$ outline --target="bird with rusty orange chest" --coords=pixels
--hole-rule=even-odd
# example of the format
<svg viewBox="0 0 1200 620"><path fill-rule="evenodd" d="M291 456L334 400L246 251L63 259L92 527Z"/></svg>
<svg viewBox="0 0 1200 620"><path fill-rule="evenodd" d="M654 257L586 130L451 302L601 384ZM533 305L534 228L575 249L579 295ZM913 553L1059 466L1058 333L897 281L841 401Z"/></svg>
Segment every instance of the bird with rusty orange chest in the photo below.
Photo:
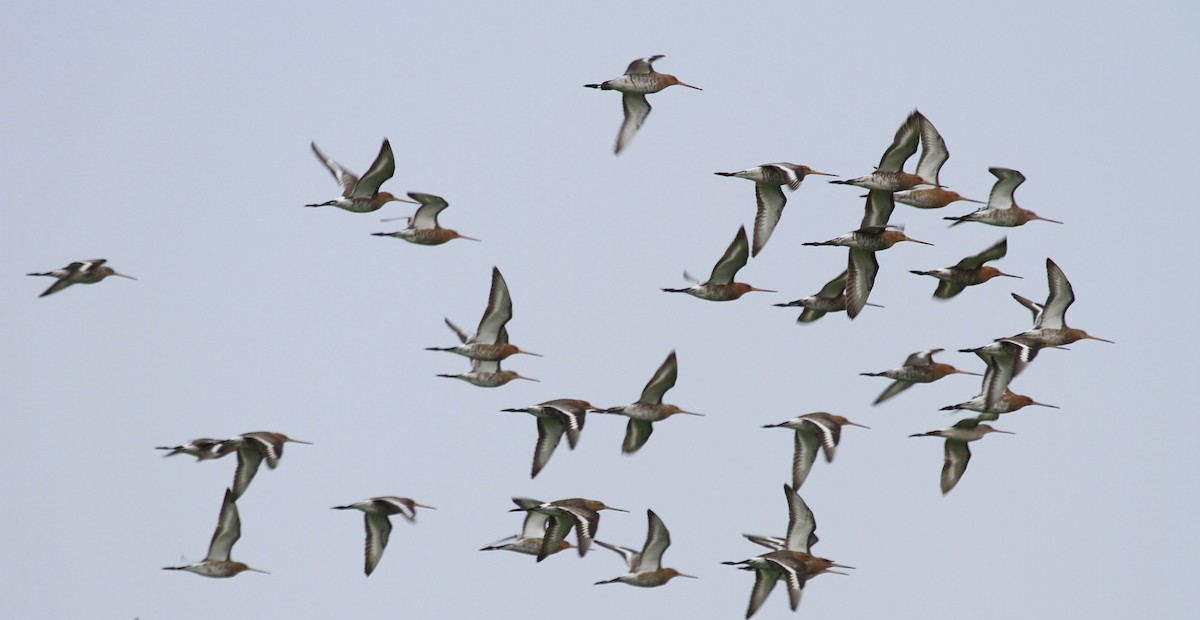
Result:
<svg viewBox="0 0 1200 620"><path fill-rule="evenodd" d="M756 288L748 284L733 281L738 271L746 265L749 257L749 242L743 225L739 230L734 239L724 254L714 267L708 280L702 283L696 281L696 285L686 288L663 288L663 292L685 293L701 299L712 301L726 301L735 300L749 292L777 292L770 290ZM696 280L685 272L685 279Z"/></svg>
<svg viewBox="0 0 1200 620"><path fill-rule="evenodd" d="M935 277L940 281L932 296L941 299L949 299L960 293L968 286L981 284L995 277L1011 277L1020 279L1020 276L1005 273L996 268L984 264L1004 257L1007 252L1007 241L1005 237L989 248L975 255L964 258L952 267L925 271L911 270L910 273Z"/></svg>
<svg viewBox="0 0 1200 620"><path fill-rule="evenodd" d="M395 196L389 192L379 190L380 186L395 174L395 161L390 142L385 138L378 154L368 171L360 178L324 154L313 141L310 146L316 157L331 173L339 185L342 194L337 198L320 203L312 203L304 206L311 207L333 206L349 211L359 213L376 211L389 202L413 202Z"/></svg>
<svg viewBox="0 0 1200 620"><path fill-rule="evenodd" d="M671 543L669 532L663 522L654 511L647 509L649 523L647 537L640 551L607 543L597 540L596 544L613 551L622 556L628 567L628 572L615 578L594 583L596 585L615 583L623 583L640 587L657 587L665 584L675 577L697 578L692 575L684 574L673 568L662 568L662 555Z"/></svg>
<svg viewBox="0 0 1200 620"><path fill-rule="evenodd" d="M439 196L423 193L409 192L408 195L421 205L412 216L404 218L389 218L382 221L389 221L393 219L408 219L408 227L403 230L389 233L372 233L373 236L384 236L402 239L411 243L430 246L443 244L454 239L464 239L474 241L481 240L463 235L452 229L444 228L438 224L438 215L449 206L447 201Z"/></svg>

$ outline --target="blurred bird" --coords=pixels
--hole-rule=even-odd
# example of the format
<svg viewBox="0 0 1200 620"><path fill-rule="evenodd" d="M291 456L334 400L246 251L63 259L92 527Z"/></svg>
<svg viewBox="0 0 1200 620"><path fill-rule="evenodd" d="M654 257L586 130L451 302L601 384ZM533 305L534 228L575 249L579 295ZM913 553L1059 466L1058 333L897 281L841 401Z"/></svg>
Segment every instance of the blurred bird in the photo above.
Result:
<svg viewBox="0 0 1200 620"><path fill-rule="evenodd" d="M952 427L923 433L910 435L910 437L932 436L946 438L945 447L944 465L941 473L941 489L943 494L948 493L958 483L966 469L971 456L968 443L980 439L988 433L994 433L1014 434L1007 431L1001 431L981 422L976 418L966 418L955 423Z"/></svg>
<svg viewBox="0 0 1200 620"><path fill-rule="evenodd" d="M675 385L678 372L676 354L673 350L658 369L644 388L638 400L632 404L604 409L592 408L593 412L618 414L630 417L622 447L622 453L634 453L644 445L653 431L652 422L657 422L676 414L699 415L703 414L685 411L674 405L662 403L663 395Z"/></svg>
<svg viewBox="0 0 1200 620"><path fill-rule="evenodd" d="M761 165L737 172L716 172L715 175L747 179L755 182L757 205L752 252L751 256L756 256L763 248L771 236L780 218L787 201L783 186L787 185L791 190L796 190L807 175L837 176L830 173L815 171L807 166L782 162Z"/></svg>
<svg viewBox="0 0 1200 620"><path fill-rule="evenodd" d="M57 292L73 284L93 284L101 281L110 276L117 276L137 280L134 277L119 273L114 269L104 265L107 259L94 259L90 260L73 262L63 268L47 272L26 274L30 276L42 276L58 279L38 297L44 297Z"/></svg>
<svg viewBox="0 0 1200 620"><path fill-rule="evenodd" d="M569 447L574 450L586 419L586 411L594 407L586 401L571 399L557 399L544 402L531 407L502 409L506 412L521 412L528 413L536 417L537 423L538 437L534 452L531 478L536 477L551 457L565 431L567 435Z"/></svg>
<svg viewBox="0 0 1200 620"><path fill-rule="evenodd" d="M451 347L427 347L431 351L446 351L459 354L474 360L498 362L519 353L541 357L541 355L522 350L508 342L506 326L513 316L512 301L508 286L499 269L493 266L488 302L475 333L471 334L446 318L445 323L458 337L462 344Z"/></svg>
<svg viewBox="0 0 1200 620"><path fill-rule="evenodd" d="M773 589L777 581L784 580L788 587L790 608L794 611L798 608L803 590L807 580L826 572L837 574L845 574L831 568L854 568L834 563L827 559L796 551L778 550L738 562L722 562L722 564L737 566L743 570L754 570L756 578L746 615L747 620L755 613Z"/></svg>
<svg viewBox="0 0 1200 620"><path fill-rule="evenodd" d="M598 529L599 521L599 511L607 509L622 512L629 511L609 506L602 501L580 498L565 499L526 507L517 498L512 499L519 507L510 511L538 512L549 517L542 543L537 555L538 563L559 550L564 539L573 526L577 537L577 547L580 558L585 555Z"/></svg>
<svg viewBox="0 0 1200 620"><path fill-rule="evenodd" d="M815 295L784 303L772 304L777 307L804 307L796 322L804 323L816 321L828 312L846 311L847 305L847 299L845 292L848 271L844 270L843 272L825 284ZM864 305L883 307L870 303L866 303Z"/></svg>
<svg viewBox="0 0 1200 620"><path fill-rule="evenodd" d="M940 281L933 295L935 298L946 299L954 297L968 286L980 284L999 276L1011 277L1020 279L1020 276L1004 273L993 267L984 265L984 263L1000 259L1007 254L1007 241L1005 237L984 251L960 260L954 267L924 271L913 270L909 273L936 277Z"/></svg>
<svg viewBox="0 0 1200 620"><path fill-rule="evenodd" d="M406 497L381 496L342 506L332 507L337 510L357 509L363 512L366 533L365 552L365 575L370 576L377 566L387 545L392 528L389 515L399 514L411 522L415 521L415 508L436 509L431 506L420 504Z"/></svg>
<svg viewBox="0 0 1200 620"><path fill-rule="evenodd" d="M902 367L885 371L870 373L859 373L864 376L892 378L894 381L872 404L877 405L889 399L917 383L928 383L936 381L950 374L964 374L976 376L982 376L978 373L960 370L948 364L934 363L931 356L945 349L938 348L910 354Z"/></svg>
<svg viewBox="0 0 1200 620"><path fill-rule="evenodd" d="M233 452L237 449L230 445L227 440L208 438L196 438L185 444L176 446L159 446L154 449L171 451L163 456L165 457L183 454L194 456L198 461L221 458Z"/></svg>
<svg viewBox="0 0 1200 620"><path fill-rule="evenodd" d="M651 510L647 510L649 523L647 537L641 551L609 544L601 541L595 541L598 545L611 550L622 556L628 566L628 573L609 580L596 582L597 585L619 582L641 587L657 587L665 584L673 578L679 576L693 578L697 577L681 573L673 568L662 568L661 563L662 555L671 543L669 533L661 519Z"/></svg>
<svg viewBox="0 0 1200 620"><path fill-rule="evenodd" d="M269 469L275 469L283 455L284 444L290 442L311 445L310 442L293 439L281 433L269 432L251 432L236 436L226 441L227 446L237 450L238 462L231 490L235 500L241 497L253 479L265 457Z"/></svg>
<svg viewBox="0 0 1200 620"><path fill-rule="evenodd" d="M398 238L418 245L441 245L453 239L480 240L462 235L454 230L440 227L437 220L439 214L449 206L447 201L439 196L422 193L410 192L406 194L421 204L413 216L404 218L388 218L381 221L390 221L396 219L408 219L408 227L400 231L388 233L372 233L373 236L388 236Z"/></svg>
<svg viewBox="0 0 1200 620"><path fill-rule="evenodd" d="M655 55L632 61L623 76L597 84L586 84L585 87L606 90L617 90L623 94L624 120L618 135L614 152L618 155L641 127L652 108L644 95L658 92L672 85L678 85L699 90L703 89L679 81L674 75L658 73L653 70L652 63L665 56Z"/></svg>
<svg viewBox="0 0 1200 620"><path fill-rule="evenodd" d="M1005 168L993 167L988 170L998 179L991 191L986 206L964 216L942 218L954 222L949 226L955 226L964 222L978 222L995 226L1010 227L1020 226L1034 220L1040 220L1061 224L1063 222L1042 217L1032 211L1020 208L1014 200L1013 195L1015 191L1026 179L1019 171Z"/></svg>
<svg viewBox="0 0 1200 620"><path fill-rule="evenodd" d="M341 196L321 203L306 204L307 207L335 206L348 211L360 213L376 211L389 202L412 202L395 196L388 192L379 191L380 186L395 174L395 161L389 141L385 137L379 153L368 171L360 178L344 168L321 152L314 142L310 145L316 156L331 172L341 189Z"/></svg>
<svg viewBox="0 0 1200 620"><path fill-rule="evenodd" d="M982 397L985 413L993 413L994 409L1004 408L1002 401L1009 392L1008 385L1035 357L1040 349L1047 345L1032 338L1018 336L1010 338L999 339L985 346L959 350L974 353L988 365L984 376L980 394L977 398ZM1013 400L1012 405L1018 404Z"/></svg>
<svg viewBox="0 0 1200 620"><path fill-rule="evenodd" d="M1058 409L1058 406L1048 404L1035 401L1030 397L1014 393L1010 390L1006 389L988 408L986 401L987 393L982 392L971 400L953 405L948 405L940 409L944 411L965 410L980 413L979 420L993 420L998 419L1000 414L1008 413L1019 410L1027 406L1041 406ZM990 383L985 372L984 386Z"/></svg>
<svg viewBox="0 0 1200 620"><path fill-rule="evenodd" d="M663 288L663 292L686 293L698 298L711 301L726 301L735 300L749 292L777 292L769 290L756 288L748 284L733 281L738 271L746 265L749 255L749 244L744 226L739 229L733 241L713 269L709 279L701 284L685 272L684 278L698 282L692 287L680 289Z"/></svg>
<svg viewBox="0 0 1200 620"><path fill-rule="evenodd" d="M845 417L824 412L806 414L777 424L764 425L763 428L786 428L795 430L792 487L797 489L803 484L817 456L818 451L823 448L827 463L832 461L840 439L841 427L847 425L870 429L868 427L852 422Z"/></svg>
<svg viewBox="0 0 1200 620"><path fill-rule="evenodd" d="M1049 346L1058 346L1070 344L1083 339L1091 339L1109 343L1113 341L1093 336L1081 329L1067 327L1065 320L1065 313L1076 299L1071 284L1059 266L1048 257L1046 263L1049 293L1046 302L1040 308L1033 302L1014 294L1013 297L1034 312L1034 327L1018 335L1024 337L1035 339Z"/></svg>
<svg viewBox="0 0 1200 620"><path fill-rule="evenodd" d="M547 523L550 518L546 513L529 510L545 504L545 502L529 498L515 497L511 500L522 510L527 510L524 520L521 534L505 538L481 549L481 551L494 550L507 550L530 555L538 555L542 547L547 527ZM557 547L550 549L548 555L573 547L566 539L560 541Z"/></svg>
<svg viewBox="0 0 1200 620"><path fill-rule="evenodd" d="M774 551L783 550L811 553L811 549L819 540L815 533L816 525L814 515L809 507L792 486L784 484L783 488L788 505L789 513L789 518L786 536L782 538L761 535L743 534L750 541L768 548Z"/></svg>
<svg viewBox="0 0 1200 620"><path fill-rule="evenodd" d="M207 555L203 561L176 567L164 567L163 570L183 570L207 577L220 578L232 577L244 571L267 573L264 571L252 568L241 562L232 561L230 558L232 546L240 539L241 531L240 519L232 490L226 489L217 525L213 535Z"/></svg>

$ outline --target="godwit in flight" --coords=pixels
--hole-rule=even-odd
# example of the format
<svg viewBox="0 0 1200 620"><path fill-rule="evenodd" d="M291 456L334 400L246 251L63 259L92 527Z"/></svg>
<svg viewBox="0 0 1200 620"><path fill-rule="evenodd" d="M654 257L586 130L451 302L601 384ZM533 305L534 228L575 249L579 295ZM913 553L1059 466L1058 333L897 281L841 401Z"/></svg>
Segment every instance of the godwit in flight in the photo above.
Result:
<svg viewBox="0 0 1200 620"><path fill-rule="evenodd" d="M585 87L606 90L617 90L623 94L624 120L618 135L614 152L618 155L637 132L652 109L645 95L658 92L672 85L678 85L699 90L703 89L681 82L673 75L658 73L653 70L652 63L665 56L656 55L632 61L623 76L597 84L586 84Z"/></svg>
<svg viewBox="0 0 1200 620"><path fill-rule="evenodd" d="M561 548L561 544L573 526L577 536L577 549L581 557L585 555L598 529L599 519L599 511L607 509L622 512L629 511L609 506L602 501L580 498L573 498L544 503L534 506L522 506L517 497L512 499L519 507L510 511L537 512L549 516L541 547L536 555L538 563Z"/></svg>
<svg viewBox="0 0 1200 620"><path fill-rule="evenodd" d="M984 414L978 417L983 420L986 416L995 415L997 420L999 414L1009 413L1023 408L1027 406L1041 406L1058 409L1058 406L1038 402L1027 396L1014 393L1006 388L1003 394L995 400L991 408L987 407L986 398L987 392L982 392L971 400L953 405L948 405L940 409L944 411L966 410ZM989 384L985 374L984 386Z"/></svg>
<svg viewBox="0 0 1200 620"><path fill-rule="evenodd" d="M638 400L632 404L605 409L593 408L594 412L619 414L629 417L626 433L622 446L622 452L628 454L635 452L644 445L653 431L652 422L660 421L675 414L704 415L683 410L677 406L662 403L663 395L675 385L678 372L676 354L673 350L660 366L644 388Z"/></svg>
<svg viewBox="0 0 1200 620"><path fill-rule="evenodd" d="M331 172L341 189L341 196L321 203L306 204L306 207L335 206L348 211L360 213L376 211L390 201L411 202L395 196L388 192L379 192L379 187L395 173L395 163L393 153L388 140L384 139L379 153L366 174L359 178L320 151L314 142L310 144L315 155Z"/></svg>
<svg viewBox="0 0 1200 620"><path fill-rule="evenodd" d="M903 231L891 229L881 226L865 226L855 231L823 242L807 242L802 244L808 246L842 246L850 248L848 260L847 277L845 290L847 315L852 319L857 316L865 305L878 272L878 262L875 256L875 252L889 248L903 240L928 245L933 244L908 237ZM875 219L869 212L863 219Z"/></svg>
<svg viewBox="0 0 1200 620"><path fill-rule="evenodd" d="M854 568L834 563L827 559L796 551L778 550L738 562L722 562L722 564L737 566L744 570L754 570L756 578L746 615L747 620L755 613L773 589L777 581L783 580L788 586L790 607L794 611L798 608L803 590L807 580L826 572L846 575L831 568Z"/></svg>
<svg viewBox="0 0 1200 620"><path fill-rule="evenodd" d="M183 570L207 577L222 578L232 577L244 571L267 573L264 571L252 568L241 562L230 560L231 549L241 536L241 527L238 511L232 490L226 489L217 525L212 538L207 555L203 561L176 567L164 567L163 570Z"/></svg>
<svg viewBox="0 0 1200 620"><path fill-rule="evenodd" d="M481 240L463 235L454 230L440 227L437 220L439 214L450 205L442 197L423 193L410 192L406 194L421 205L412 217L400 218L389 218L382 221L389 221L393 219L408 219L408 227L403 230L389 233L371 233L375 236L385 236L398 238L413 243L421 245L439 245L458 238L475 241Z"/></svg>
<svg viewBox="0 0 1200 620"><path fill-rule="evenodd" d="M594 407L586 401L573 399L558 399L544 402L531 407L502 409L506 412L523 412L536 416L538 435L532 463L531 478L536 477L549 460L565 432L571 449L575 448L586 419L586 411Z"/></svg>
<svg viewBox="0 0 1200 620"><path fill-rule="evenodd" d="M1034 327L1018 336L1035 339L1049 346L1058 346L1070 344L1082 339L1090 339L1113 343L1113 341L1093 336L1081 329L1067 327L1065 320L1065 314L1076 298L1071 284L1059 266L1053 260L1046 258L1046 264L1049 292L1046 302L1040 308L1033 302L1014 294L1014 298L1034 312Z"/></svg>
<svg viewBox="0 0 1200 620"><path fill-rule="evenodd" d="M505 280L497 268L493 267L488 302L475 333L471 334L456 325L447 318L444 323L458 336L461 344L453 347L430 347L425 350L454 352L474 360L498 362L512 355L520 353L541 357L539 354L524 351L508 342L506 324L511 320L513 313L511 296ZM503 331L504 339L500 338Z"/></svg>
<svg viewBox="0 0 1200 620"><path fill-rule="evenodd" d="M982 204L984 202L966 198L955 192L943 188L939 182L939 175L942 167L950 157L943 138L929 120L922 116L921 121L921 137L922 151L916 170L916 175L929 182L906 191L896 193L894 197L895 201L922 209L932 209L944 207L955 201L964 201Z"/></svg>
<svg viewBox="0 0 1200 620"><path fill-rule="evenodd" d="M1022 336L1015 336L1010 338L998 339L984 346L959 351L974 353L988 365L982 383L981 392L977 399L983 398L984 413L996 413L995 409L1005 408L1003 401L1009 393L1008 385L1035 357L1040 349L1048 345L1036 339ZM1012 401L1010 405L1016 405L1018 401Z"/></svg>
<svg viewBox="0 0 1200 620"><path fill-rule="evenodd" d="M743 226L739 230L734 239L721 258L714 267L708 280L702 284L698 282L693 286L681 289L663 288L664 292L685 293L701 299L713 301L728 301L737 299L749 292L777 292L769 290L756 288L748 284L733 281L738 271L746 265L749 257L749 243ZM696 281L685 272L683 277Z"/></svg>
<svg viewBox="0 0 1200 620"><path fill-rule="evenodd" d="M785 303L773 304L777 307L804 307L796 322L805 323L815 321L829 312L845 311L847 307L847 299L845 293L848 270L843 272L825 284L817 294ZM876 304L866 303L865 305L880 307Z"/></svg>
<svg viewBox="0 0 1200 620"><path fill-rule="evenodd" d="M742 535L750 541L768 548L774 551L783 550L811 553L811 549L819 540L815 533L816 525L814 515L806 503L799 495L792 486L785 483L783 487L789 510L789 518L786 537L778 537L747 534Z"/></svg>
<svg viewBox="0 0 1200 620"><path fill-rule="evenodd" d="M641 587L655 587L663 585L676 576L695 578L697 577L681 573L673 568L662 568L661 563L662 555L671 543L669 533L661 519L651 510L647 510L649 525L645 543L640 551L596 541L598 545L611 550L622 556L628 567L627 573L612 579L596 582L597 585L619 582Z"/></svg>
<svg viewBox="0 0 1200 620"><path fill-rule="evenodd" d="M168 457L178 454L184 454L193 456L199 461L224 457L236 449L225 440L210 438L198 438L190 441L185 444L176 446L159 446L155 449L171 451L163 456Z"/></svg>
<svg viewBox="0 0 1200 620"><path fill-rule="evenodd" d="M942 493L946 494L958 483L966 469L971 456L968 443L982 438L985 434L994 433L1014 434L1007 431L1002 431L980 422L979 418L966 418L955 423L952 427L918 434L910 435L910 437L932 436L945 438L944 463L940 480Z"/></svg>
<svg viewBox="0 0 1200 620"><path fill-rule="evenodd" d="M933 179L925 180L918 174L911 174L903 171L904 163L916 152L921 136L923 117L918 111L914 110L896 132L893 142L885 151L877 168L871 173L865 176L844 180L833 180L829 183L853 185L876 191L893 192L909 189L918 185L931 183Z"/></svg>
<svg viewBox="0 0 1200 620"><path fill-rule="evenodd" d="M107 259L95 259L91 260L73 262L63 268L47 272L26 274L30 276L42 276L58 279L38 297L44 297L57 292L73 284L93 284L101 281L109 276L116 276L136 280L136 278L118 272L112 268L104 265Z"/></svg>
<svg viewBox="0 0 1200 620"><path fill-rule="evenodd" d="M914 353L908 356L903 366L886 371L870 373L859 373L864 376L885 377L895 380L892 384L882 392L872 404L877 405L889 399L910 387L915 383L928 383L936 381L950 374L964 374L977 376L981 374L957 369L951 365L933 362L932 355L945 350L938 348Z"/></svg>
<svg viewBox="0 0 1200 620"><path fill-rule="evenodd" d="M530 555L538 555L542 547L547 527L547 523L550 518L547 514L535 511L531 509L544 505L543 501L529 498L515 497L511 500L522 510L526 511L521 533L501 540L481 549L481 551L494 550L507 550ZM570 543L564 539L553 549L549 550L549 555L573 547Z"/></svg>
<svg viewBox="0 0 1200 620"><path fill-rule="evenodd" d="M408 498L391 496L381 496L342 506L332 507L338 510L357 509L364 513L366 537L365 548L365 575L370 576L378 564L387 545L392 526L388 515L400 514L410 522L415 521L415 507L431 509L435 508L418 503Z"/></svg>
<svg viewBox="0 0 1200 620"><path fill-rule="evenodd" d="M991 191L986 206L964 216L942 218L953 221L952 226L971 221L989 224L994 226L1011 227L1020 226L1034 220L1040 220L1061 224L1063 222L1042 217L1031 211L1019 207L1014 200L1013 195L1015 191L1026 179L1019 171L1005 168L993 167L988 170L998 179Z"/></svg>
<svg viewBox="0 0 1200 620"><path fill-rule="evenodd" d="M769 239L780 218L787 201L783 186L787 185L791 190L797 190L806 175L837 176L830 173L815 171L807 166L783 162L779 162L756 166L739 172L716 172L717 175L747 179L755 182L757 209L754 227L754 235L751 256L757 256Z"/></svg>
<svg viewBox="0 0 1200 620"><path fill-rule="evenodd" d="M269 432L252 432L242 434L227 440L227 446L237 450L238 461L231 490L235 500L241 497L253 479L261 463L265 459L269 469L276 469L283 454L284 445L289 442L311 445L312 443L291 438L281 433Z"/></svg>
<svg viewBox="0 0 1200 620"><path fill-rule="evenodd" d="M806 414L777 424L766 425L762 428L786 428L794 430L793 487L798 489L804 482L817 456L818 451L823 448L827 462L832 462L840 438L841 428L845 425L867 428L866 426L852 422L845 417L824 412Z"/></svg>
<svg viewBox="0 0 1200 620"><path fill-rule="evenodd" d="M948 299L954 297L968 286L980 284L999 276L1021 278L1021 276L1004 273L998 269L984 264L1004 257L1007 252L1007 241L1005 237L989 248L975 255L964 258L951 267L926 271L910 270L912 274L931 276L941 280L932 296L942 299Z"/></svg>

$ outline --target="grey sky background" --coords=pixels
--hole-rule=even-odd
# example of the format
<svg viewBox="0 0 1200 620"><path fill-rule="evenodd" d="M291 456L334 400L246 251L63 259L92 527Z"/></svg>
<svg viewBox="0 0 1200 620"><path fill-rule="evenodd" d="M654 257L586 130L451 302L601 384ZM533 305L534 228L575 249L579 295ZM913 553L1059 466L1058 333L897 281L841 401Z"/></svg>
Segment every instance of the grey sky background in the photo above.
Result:
<svg viewBox="0 0 1200 620"><path fill-rule="evenodd" d="M792 433L759 426L824 409L873 428L847 428L835 463L818 462L801 492L818 519L818 554L859 568L850 577L820 576L806 586L803 617L1186 618L1196 537L1194 325L1181 315L1196 301L1191 236L1199 222L1187 190L1195 177L1197 9L1188 3L1013 3L981 9L952 3L630 3L267 3L43 2L0 7L3 195L10 221L1 230L6 453L0 480L5 612L17 618L503 617L571 612L584 619L619 615L742 618L753 576L718 564L759 553L740 533L783 534ZM711 174L785 160L850 177L870 172L906 115L917 107L938 127L952 152L941 182L972 198L985 199L993 181L987 166L1015 167L1028 177L1017 203L1065 223L1003 229L941 220L972 210L961 203L933 212L898 206L892 220L935 247L904 244L882 253L872 303L853 323L836 313L808 326L772 304L812 294L845 267L845 249L801 247L857 228L863 192L811 176L790 200L771 242L737 279L777 291L718 305L657 290L707 272L754 210L753 184ZM937 409L977 394L978 379L956 375L870 406L887 381L857 375L899 366L910 352L943 346L942 361L982 373L976 357L952 352L1029 328L1029 315L1008 293L1045 300L1045 257L1061 265L1078 295L1067 322L1118 344L1085 342L1043 353L1012 389L1063 409L1027 408L994 424L1017 435L983 438L959 487L940 496L941 440L906 438L958 419ZM598 539L639 548L653 507L673 534L664 564L700 577L649 590L591 583L624 573L619 557L601 548L546 559L476 549L519 530L511 496L596 498L633 512L603 514ZM204 556L235 461L163 460L153 446L258 430L280 431L316 445L290 445L278 470L263 469L239 504L244 531L232 557L272 573L217 581L159 569ZM561 447L535 481L528 474L535 434L533 417L498 411L567 396L607 407L631 402L671 349L679 351L679 382L665 400L707 415L667 419L636 456L619 453L625 418L590 415L578 450ZM421 247L368 233L395 230L412 207L395 203L372 215L300 206L334 197L337 186L308 149L309 140L354 172L365 172L385 136L395 147L397 174L383 189L437 193L451 203L440 223L483 241ZM453 343L442 317L473 328L484 308L492 265L503 271L514 297L513 342L546 357L516 357L504 366L540 380L486 390L433 375L465 371L465 358L421 349ZM666 53L655 67L705 90L673 88L650 97L655 111L620 158L611 153L621 116L620 95L580 87L619 76L633 58ZM393 493L438 507L396 527L377 572L362 577L362 516L328 507ZM1008 235L1010 255L995 265L1025 280L996 279L943 304L930 298L936 282L907 271L948 266ZM114 279L36 299L51 280L22 275L101 256L140 281ZM793 618L780 588L755 618Z"/></svg>

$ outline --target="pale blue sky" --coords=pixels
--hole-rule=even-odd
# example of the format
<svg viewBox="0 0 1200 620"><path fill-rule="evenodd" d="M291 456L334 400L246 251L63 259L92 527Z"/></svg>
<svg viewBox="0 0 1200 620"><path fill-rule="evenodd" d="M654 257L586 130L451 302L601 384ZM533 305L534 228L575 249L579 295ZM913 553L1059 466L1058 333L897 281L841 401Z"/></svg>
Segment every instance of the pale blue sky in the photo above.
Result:
<svg viewBox="0 0 1200 620"><path fill-rule="evenodd" d="M717 563L758 553L740 533L782 534L792 446L791 433L759 426L826 409L873 428L847 430L835 464L818 463L801 491L818 519L818 554L859 569L810 581L799 613L805 617L1184 618L1196 607L1187 600L1196 542L1194 377L1196 328L1180 314L1196 300L1189 235L1200 222L1189 196L1197 136L1197 8L1186 3L1008 3L983 10L954 3L600 3L271 3L43 2L0 7L2 198L11 220L0 230L5 388L0 393L10 457L1 477L5 610L15 618L209 618L221 606L233 617L514 617L580 605L583 619L628 614L741 619L753 577ZM682 285L682 270L705 275L755 209L751 183L711 173L788 160L847 177L867 173L913 107L937 125L952 152L941 181L966 196L986 198L994 165L1025 173L1017 202L1066 225L1035 223L1011 231L971 224L948 229L941 217L969 212L969 205L923 213L900 205L891 220L936 247L903 244L884 253L871 307L852 323L839 313L807 326L772 304L811 294L846 265L844 249L801 247L857 227L862 193L812 176L794 193L770 243L738 279L777 291L719 305L657 290ZM937 409L977 394L978 379L954 376L871 407L886 381L857 375L898 366L911 351L943 346L941 361L982 372L975 356L952 352L1026 329L1030 318L1008 293L1044 300L1046 256L1061 265L1079 297L1067 321L1118 344L1086 342L1043 354L1012 388L1063 409L1026 409L995 424L1017 435L985 437L959 487L940 496L941 442L906 437L956 420ZM665 564L699 577L651 590L591 584L621 574L620 558L602 549L547 559L475 550L519 529L508 497L593 497L634 512L603 514L598 539L639 547L652 507L673 533ZM271 573L217 581L159 569L204 556L234 461L163 460L152 446L272 429L315 443L289 446L279 470L263 470L239 503L244 533L232 556ZM568 396L608 407L631 402L670 349L679 351L679 382L665 400L707 415L666 420L636 456L619 454L625 419L591 415L577 451L562 446L536 480L527 478L535 434L533 418L498 410ZM372 236L412 209L395 203L372 215L300 206L333 197L337 187L307 148L310 140L351 170L363 173L386 136L396 149L397 174L383 189L436 193L450 201L441 224L483 240L429 248ZM486 390L433 376L466 369L463 358L421 350L454 342L442 317L473 327L483 310L492 265L502 270L514 297L513 342L547 357L514 359L505 366L542 380ZM633 58L665 53L655 67L705 90L670 89L650 97L655 111L620 158L611 153L621 116L620 96L581 87L618 76ZM402 495L439 508L397 526L377 572L362 577L362 517L328 509L376 495ZM1025 280L995 280L943 304L929 298L935 282L907 272L950 265L1008 234L1010 255L995 265ZM51 281L23 276L100 256L139 282L117 279L36 298ZM755 618L794 618L776 592Z"/></svg>

